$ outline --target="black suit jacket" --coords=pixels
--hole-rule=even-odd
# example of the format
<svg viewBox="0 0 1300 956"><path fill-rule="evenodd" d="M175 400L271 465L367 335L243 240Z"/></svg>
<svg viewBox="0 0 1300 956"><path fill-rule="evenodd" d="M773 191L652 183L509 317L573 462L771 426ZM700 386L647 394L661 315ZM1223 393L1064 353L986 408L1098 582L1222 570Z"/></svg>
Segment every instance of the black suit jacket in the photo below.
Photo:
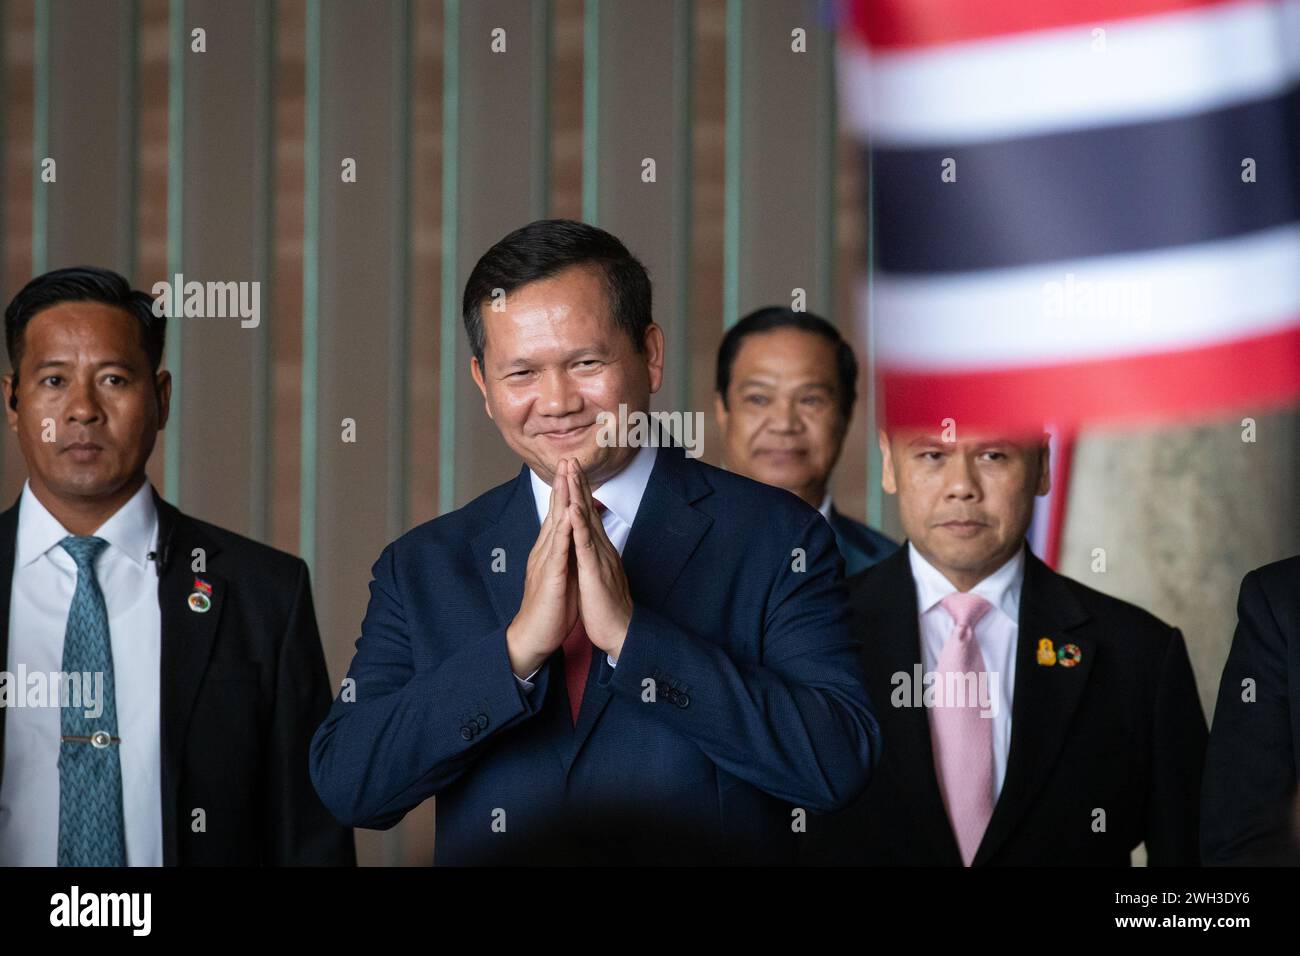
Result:
<svg viewBox="0 0 1300 956"><path fill-rule="evenodd" d="M1239 622L1221 680L1205 771L1202 814L1202 849L1206 864L1300 864L1300 847L1297 843L1296 799L1300 746L1300 557L1295 557L1251 571L1241 583L1238 606ZM1242 682L1252 680L1253 700Z"/></svg>
<svg viewBox="0 0 1300 956"><path fill-rule="evenodd" d="M835 535L838 548L845 562L845 576L849 577L862 571L886 557L898 549L898 545L888 537L864 524L847 517L832 505L829 511L828 521Z"/></svg>
<svg viewBox="0 0 1300 956"><path fill-rule="evenodd" d="M308 744L330 705L331 694L314 613L307 570L302 560L179 512L153 491L159 524L161 575L157 584L161 621L161 764L163 865L355 865L352 832L333 821L316 794L308 775ZM0 661L7 669L10 596L16 549L19 507L17 502L0 515ZM212 585L211 608L203 614L190 610L187 602L197 576ZM194 809L205 811L207 832L194 832ZM204 549L206 569L192 572L195 549ZM0 708L0 770L3 774L4 709Z"/></svg>
<svg viewBox="0 0 1300 956"><path fill-rule="evenodd" d="M1144 611L1057 574L1027 551L1020 607L1010 750L1003 789L972 865L1129 864L1131 849L1145 840L1151 865L1197 864L1197 821L1206 727L1181 633ZM863 640L867 683L882 728L882 759L868 791L852 808L833 816L810 818L803 860L820 864L962 865L936 780L927 710L896 705L901 693L892 676L916 673L922 662L916 592L905 547L848 582L856 632ZM1046 636L1057 649L1072 642L1082 653L1076 667L1037 664L1038 641ZM1096 810L1104 810L1104 832L1098 832Z"/></svg>

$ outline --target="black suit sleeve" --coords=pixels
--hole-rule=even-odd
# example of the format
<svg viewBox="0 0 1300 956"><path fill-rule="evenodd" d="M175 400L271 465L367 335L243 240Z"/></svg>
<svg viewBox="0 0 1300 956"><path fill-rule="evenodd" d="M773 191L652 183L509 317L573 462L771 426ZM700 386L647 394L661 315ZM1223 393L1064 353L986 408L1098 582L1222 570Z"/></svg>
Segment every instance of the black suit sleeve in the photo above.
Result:
<svg viewBox="0 0 1300 956"><path fill-rule="evenodd" d="M1198 831L1200 792L1207 738L1207 729L1185 643L1180 631L1175 628L1166 646L1156 689L1152 742L1152 781L1147 813L1145 841L1150 866L1194 866L1199 864Z"/></svg>
<svg viewBox="0 0 1300 956"><path fill-rule="evenodd" d="M1250 572L1242 582L1238 604L1238 624L1220 684L1204 779L1202 849L1207 864L1300 863L1289 818L1297 781L1289 702L1287 634L1279 627L1257 572ZM1245 683L1252 682L1253 696Z"/></svg>
<svg viewBox="0 0 1300 956"><path fill-rule="evenodd" d="M322 722L331 704L330 686L314 611L307 566L300 561L292 608L285 633L280 641L275 692L265 778L264 862L270 865L356 865L352 830L333 820L313 787L309 773L309 745L316 727Z"/></svg>

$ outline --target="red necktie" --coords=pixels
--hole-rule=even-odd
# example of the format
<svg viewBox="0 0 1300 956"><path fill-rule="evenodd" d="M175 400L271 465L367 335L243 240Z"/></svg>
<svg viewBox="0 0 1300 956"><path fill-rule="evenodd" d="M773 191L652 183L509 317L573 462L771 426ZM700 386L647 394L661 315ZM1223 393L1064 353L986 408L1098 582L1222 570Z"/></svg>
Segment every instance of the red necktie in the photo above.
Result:
<svg viewBox="0 0 1300 956"><path fill-rule="evenodd" d="M593 646L587 635L579 612L578 616L572 629L562 645L564 654L566 684L570 705L573 725L576 726L590 666ZM597 514L603 514L607 507L593 498Z"/></svg>

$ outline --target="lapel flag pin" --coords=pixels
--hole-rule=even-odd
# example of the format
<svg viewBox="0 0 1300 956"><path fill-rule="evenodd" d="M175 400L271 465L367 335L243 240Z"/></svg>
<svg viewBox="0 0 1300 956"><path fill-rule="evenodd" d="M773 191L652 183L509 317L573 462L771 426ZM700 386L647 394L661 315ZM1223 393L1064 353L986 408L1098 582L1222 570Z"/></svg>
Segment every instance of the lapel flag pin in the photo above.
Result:
<svg viewBox="0 0 1300 956"><path fill-rule="evenodd" d="M1038 666L1054 666L1057 662L1057 656L1054 650L1053 642L1048 638L1044 637L1038 643L1037 660Z"/></svg>
<svg viewBox="0 0 1300 956"><path fill-rule="evenodd" d="M189 596L187 602L191 611L198 613L205 613L211 608L211 600L212 588L210 584L199 577L195 577L193 586L194 590Z"/></svg>
<svg viewBox="0 0 1300 956"><path fill-rule="evenodd" d="M1081 649L1075 644L1071 643L1062 646L1058 653L1058 657L1060 666L1068 668L1073 667L1080 663L1082 658Z"/></svg>

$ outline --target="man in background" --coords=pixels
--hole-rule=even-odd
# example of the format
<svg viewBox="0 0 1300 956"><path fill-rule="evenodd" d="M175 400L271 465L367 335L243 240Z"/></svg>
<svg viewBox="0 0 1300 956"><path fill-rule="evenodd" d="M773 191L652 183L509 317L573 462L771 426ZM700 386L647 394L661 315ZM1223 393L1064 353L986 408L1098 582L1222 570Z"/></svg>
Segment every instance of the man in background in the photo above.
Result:
<svg viewBox="0 0 1300 956"><path fill-rule="evenodd" d="M851 347L828 321L809 313L771 306L748 314L725 334L717 358L715 416L723 437L725 466L738 473L792 492L820 511L833 530L848 575L856 574L893 552L898 546L881 533L845 515L834 506L829 489L831 473L840 456L856 399L857 362Z"/></svg>
<svg viewBox="0 0 1300 956"><path fill-rule="evenodd" d="M43 681L77 677L77 694L53 692L41 707L15 700L28 689L11 683L0 713L0 865L97 866L355 864L352 833L332 820L313 790L307 772L307 743L329 704L330 693L305 563L296 558L182 513L156 494L144 470L168 414L172 379L160 369L166 318L154 315L152 298L109 270L79 266L37 276L18 293L5 311L6 342L13 371L3 379L9 426L17 437L29 473L18 501L0 516L0 669Z"/></svg>
<svg viewBox="0 0 1300 956"><path fill-rule="evenodd" d="M1196 865L1199 793L1207 731L1182 635L1147 612L1055 573L1029 551L1025 542L1035 496L1049 492L1048 438L959 431L954 433L918 429L881 433L882 486L897 497L907 543L898 552L847 582L871 697L876 703L887 745L871 787L850 811L828 820L809 820L809 861L893 865L1129 865L1132 849L1144 842L1151 865Z"/></svg>

